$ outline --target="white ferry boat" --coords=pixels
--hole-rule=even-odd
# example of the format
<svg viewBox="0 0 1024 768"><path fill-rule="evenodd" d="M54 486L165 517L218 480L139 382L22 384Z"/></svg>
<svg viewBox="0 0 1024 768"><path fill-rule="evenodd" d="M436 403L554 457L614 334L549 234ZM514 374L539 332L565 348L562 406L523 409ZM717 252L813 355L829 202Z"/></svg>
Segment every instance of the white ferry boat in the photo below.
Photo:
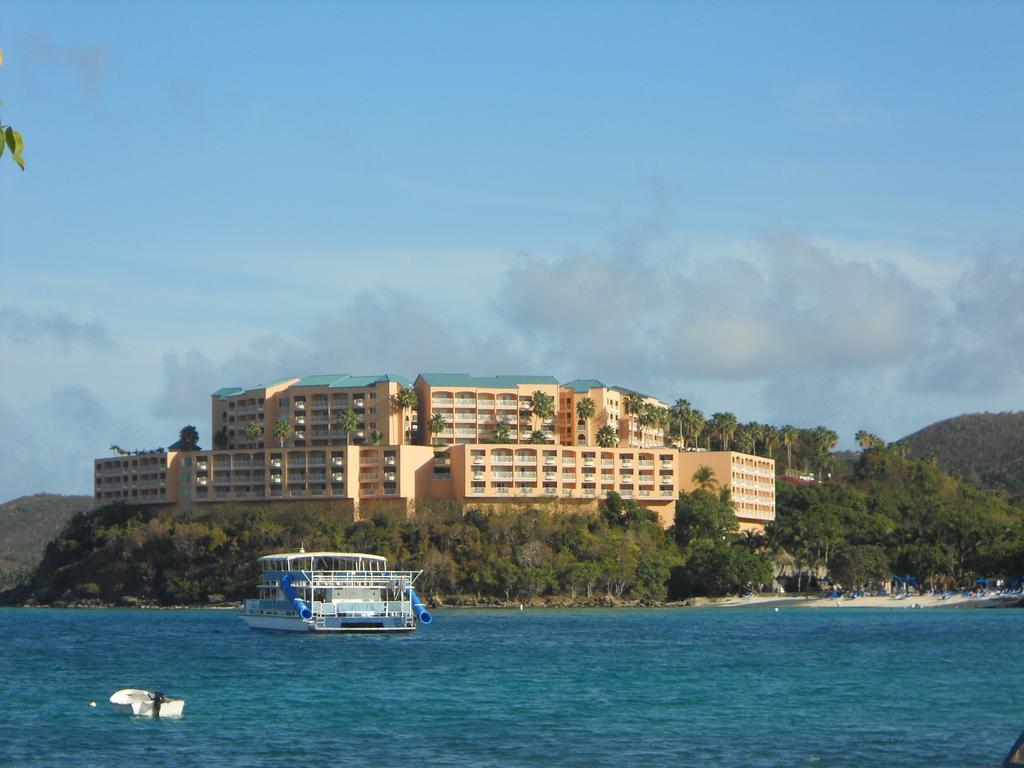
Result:
<svg viewBox="0 0 1024 768"><path fill-rule="evenodd" d="M259 558L262 574L257 598L246 600L240 616L252 629L310 632L414 632L417 621L428 625L432 619L412 585L422 571L396 571L388 569L386 558L371 554L331 552L307 552L301 550L295 553L272 554Z"/></svg>

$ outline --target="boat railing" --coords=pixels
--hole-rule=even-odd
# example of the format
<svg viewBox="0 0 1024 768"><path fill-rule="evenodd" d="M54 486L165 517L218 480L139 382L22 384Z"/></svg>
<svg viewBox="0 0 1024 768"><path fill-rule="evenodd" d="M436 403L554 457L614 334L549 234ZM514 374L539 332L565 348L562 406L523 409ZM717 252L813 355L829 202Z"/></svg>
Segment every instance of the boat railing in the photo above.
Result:
<svg viewBox="0 0 1024 768"><path fill-rule="evenodd" d="M336 587L367 587L380 588L399 587L416 580L423 571L319 571L297 571L291 582L297 588L311 586L315 588ZM285 572L265 573L265 581L278 581Z"/></svg>
<svg viewBox="0 0 1024 768"><path fill-rule="evenodd" d="M410 604L402 601L346 601L339 603L313 601L312 608L314 616L334 617L383 616L409 616L413 613ZM250 613L270 611L290 614L294 613L294 607L290 601L270 599L246 599L245 604L245 611Z"/></svg>

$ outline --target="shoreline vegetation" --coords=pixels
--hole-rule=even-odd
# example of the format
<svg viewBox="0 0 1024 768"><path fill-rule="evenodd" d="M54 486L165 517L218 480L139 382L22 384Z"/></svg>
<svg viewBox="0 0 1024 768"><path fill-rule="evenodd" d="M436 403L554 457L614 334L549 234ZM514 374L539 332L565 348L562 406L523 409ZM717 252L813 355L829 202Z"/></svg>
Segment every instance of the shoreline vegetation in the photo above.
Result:
<svg viewBox="0 0 1024 768"><path fill-rule="evenodd" d="M940 470L933 461L908 459L902 449L877 443L866 446L856 463L822 483L796 485L778 482L776 518L763 533L739 532L728 487L721 487L711 471L696 473L697 490L678 495L673 526L663 530L654 513L611 492L595 512L539 505L463 509L449 502L418 505L410 517L404 507L376 509L361 520L331 507L239 504L178 510L115 504L76 514L47 546L40 565L16 586L0 593L1 605L158 606L207 606L236 603L253 594L259 555L299 549L372 552L387 557L394 568L424 571L416 586L435 607L732 605L777 603L845 607L965 606L980 603L976 595L991 588L1018 587L1024 570L1024 511L996 493L980 490ZM909 598L874 598L879 591L912 593ZM836 601L804 599L807 594L836 594ZM732 596L761 592L744 602Z"/></svg>

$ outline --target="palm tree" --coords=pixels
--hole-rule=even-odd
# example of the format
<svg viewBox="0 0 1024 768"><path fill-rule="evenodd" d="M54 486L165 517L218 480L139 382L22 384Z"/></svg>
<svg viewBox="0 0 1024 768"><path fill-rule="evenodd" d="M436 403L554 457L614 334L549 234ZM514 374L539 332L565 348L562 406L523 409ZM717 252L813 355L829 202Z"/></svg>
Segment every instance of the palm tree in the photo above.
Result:
<svg viewBox="0 0 1024 768"><path fill-rule="evenodd" d="M641 447L646 447L646 431L657 424L659 420L659 416L658 407L649 403L644 403L638 415L637 420L640 427L641 437Z"/></svg>
<svg viewBox="0 0 1024 768"><path fill-rule="evenodd" d="M405 422L405 416L406 412L416 407L418 400L415 390L410 387L400 386L398 392L391 397L391 405L399 413L400 423L399 436L400 434L400 444L404 444L406 435Z"/></svg>
<svg viewBox="0 0 1024 768"><path fill-rule="evenodd" d="M223 430L218 430L213 437L213 444L215 449L228 449L228 440L227 433Z"/></svg>
<svg viewBox="0 0 1024 768"><path fill-rule="evenodd" d="M718 482L714 470L710 467L706 465L700 465L693 475L692 478L693 483L703 490L713 490L718 486Z"/></svg>
<svg viewBox="0 0 1024 768"><path fill-rule="evenodd" d="M686 445L686 429L687 417L692 411L692 407L688 400L682 399L677 399L670 409L670 413L677 429L678 436L682 444L681 447L685 449Z"/></svg>
<svg viewBox="0 0 1024 768"><path fill-rule="evenodd" d="M591 445L590 432L590 423L596 412L596 407L592 398L588 397L583 397L576 405L576 412L579 419L584 420L586 428L586 444Z"/></svg>
<svg viewBox="0 0 1024 768"><path fill-rule="evenodd" d="M339 414L335 417L334 425L337 430L346 433L346 445L351 445L351 435L358 429L359 423L359 417L353 410L349 409Z"/></svg>
<svg viewBox="0 0 1024 768"><path fill-rule="evenodd" d="M596 435L596 441L597 445L603 448L612 448L617 446L618 442L618 435L615 429L608 425L603 425L598 431Z"/></svg>
<svg viewBox="0 0 1024 768"><path fill-rule="evenodd" d="M495 443L505 444L510 442L510 428L508 423L504 421L498 421L494 428L494 439Z"/></svg>
<svg viewBox="0 0 1024 768"><path fill-rule="evenodd" d="M253 421L246 424L243 431L247 438L255 445L262 436L264 430L263 425L256 421Z"/></svg>
<svg viewBox="0 0 1024 768"><path fill-rule="evenodd" d="M756 446L752 432L748 427L741 426L737 428L734 442L738 452L750 454L754 452Z"/></svg>
<svg viewBox="0 0 1024 768"><path fill-rule="evenodd" d="M545 432L541 430L533 430L530 435L529 442L532 444L548 444L549 441Z"/></svg>
<svg viewBox="0 0 1024 768"><path fill-rule="evenodd" d="M285 441L289 438L292 433L292 426L286 419L279 419L274 422L272 429L272 436L279 441L279 444L283 449Z"/></svg>
<svg viewBox="0 0 1024 768"><path fill-rule="evenodd" d="M706 423L702 412L697 409L692 409L687 416L685 422L686 436L692 439L695 447L697 447L697 443L700 436L704 429Z"/></svg>
<svg viewBox="0 0 1024 768"><path fill-rule="evenodd" d="M640 394L631 392L625 395L623 399L623 406L626 413L639 421L639 417L645 405L645 400ZM632 422L630 425L630 433L632 433Z"/></svg>
<svg viewBox="0 0 1024 768"><path fill-rule="evenodd" d="M553 397L539 390L533 392L531 399L531 407L534 420L533 428L537 429L536 420L543 422L554 417L555 413L555 402Z"/></svg>
<svg viewBox="0 0 1024 768"><path fill-rule="evenodd" d="M384 436L379 430L372 430L368 436L365 441L367 445L375 446L380 445L382 441Z"/></svg>
<svg viewBox="0 0 1024 768"><path fill-rule="evenodd" d="M448 424L443 414L439 413L434 413L431 417L428 425L435 444L437 444L437 435L446 430Z"/></svg>
<svg viewBox="0 0 1024 768"><path fill-rule="evenodd" d="M794 427L790 425L785 425L781 431L782 440L787 452L787 467L792 469L792 448L799 436L798 430Z"/></svg>
<svg viewBox="0 0 1024 768"><path fill-rule="evenodd" d="M720 412L712 415L710 424L713 434L719 438L721 450L729 450L732 438L737 426L737 421L735 415L729 412Z"/></svg>
<svg viewBox="0 0 1024 768"><path fill-rule="evenodd" d="M765 427L758 422L753 421L745 424L745 429L752 441L753 445L753 449L751 452L757 455L760 455L757 450L759 443L763 447Z"/></svg>
<svg viewBox="0 0 1024 768"><path fill-rule="evenodd" d="M199 434L195 426L191 425L186 425L180 430L179 435L181 450L186 451L196 450L198 446Z"/></svg>
<svg viewBox="0 0 1024 768"><path fill-rule="evenodd" d="M762 430L762 438L766 452L768 458L773 458L773 449L775 444L779 438L779 430L773 426L769 425L763 425Z"/></svg>

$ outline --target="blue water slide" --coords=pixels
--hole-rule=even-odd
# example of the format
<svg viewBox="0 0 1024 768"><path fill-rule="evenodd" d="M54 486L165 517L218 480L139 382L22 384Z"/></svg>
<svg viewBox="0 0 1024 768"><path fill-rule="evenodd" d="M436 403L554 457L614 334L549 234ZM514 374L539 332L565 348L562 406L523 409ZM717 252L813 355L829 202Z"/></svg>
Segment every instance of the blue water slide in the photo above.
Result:
<svg viewBox="0 0 1024 768"><path fill-rule="evenodd" d="M306 602L299 597L292 585L292 574L288 573L281 577L279 584L281 589L289 600L293 603L298 614L303 620L307 621L312 618L312 611Z"/></svg>
<svg viewBox="0 0 1024 768"><path fill-rule="evenodd" d="M414 588L408 584L407 590L411 600L413 610L421 624L430 624L432 620L431 614L427 610Z"/></svg>

